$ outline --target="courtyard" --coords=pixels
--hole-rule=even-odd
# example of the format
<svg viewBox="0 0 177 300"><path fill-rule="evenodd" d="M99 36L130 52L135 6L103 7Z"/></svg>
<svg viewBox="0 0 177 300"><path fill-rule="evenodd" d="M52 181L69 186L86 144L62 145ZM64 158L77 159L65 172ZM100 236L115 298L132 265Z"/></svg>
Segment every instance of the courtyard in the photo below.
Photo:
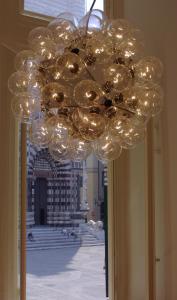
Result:
<svg viewBox="0 0 177 300"><path fill-rule="evenodd" d="M46 300L50 299L55 300L102 300L106 299L105 292L105 281L104 258L105 249L104 244L100 246L80 247L74 247L50 250L43 250L27 251L27 300Z"/></svg>

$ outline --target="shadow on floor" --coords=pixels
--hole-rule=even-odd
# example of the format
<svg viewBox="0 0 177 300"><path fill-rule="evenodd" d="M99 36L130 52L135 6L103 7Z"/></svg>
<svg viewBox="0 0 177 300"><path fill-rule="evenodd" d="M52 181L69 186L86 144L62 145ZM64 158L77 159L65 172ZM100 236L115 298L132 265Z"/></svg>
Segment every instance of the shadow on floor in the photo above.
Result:
<svg viewBox="0 0 177 300"><path fill-rule="evenodd" d="M32 274L38 276L46 276L50 275L59 274L68 271L73 271L73 267L69 266L73 258L76 254L80 248L81 247L75 247L71 248L66 248L51 250L45 251L47 250L35 251L27 251L27 272L28 274Z"/></svg>

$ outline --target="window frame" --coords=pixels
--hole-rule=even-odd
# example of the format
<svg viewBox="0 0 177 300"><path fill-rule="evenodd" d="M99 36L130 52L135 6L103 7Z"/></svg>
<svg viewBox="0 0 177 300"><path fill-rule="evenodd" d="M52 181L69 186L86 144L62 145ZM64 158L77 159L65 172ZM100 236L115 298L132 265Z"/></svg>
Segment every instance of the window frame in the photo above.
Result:
<svg viewBox="0 0 177 300"><path fill-rule="evenodd" d="M108 202L108 272L109 272L108 276L109 280L108 279L109 299L112 300L118 300L117 295L117 288L116 290L117 285L116 281L117 281L115 258L115 254L117 251L117 244L115 238L116 238L117 230L115 231L116 227L117 227L115 223L116 217L115 213L116 211L113 199L114 199L113 185L111 185L112 180L113 176L113 171L114 167L112 163L108 167L108 199L112 200ZM21 291L20 296L21 294L20 300L27 300L26 297L26 203L26 183L24 178L23 183L23 187L21 191L21 203L22 201L21 222L22 237L21 246ZM110 17L114 18L119 17L123 15L123 0L120 0L119 6L117 0L112 0L110 1L104 0L105 13ZM21 12L24 17L33 17L48 21L54 18L53 17L45 16L39 14L26 11L23 8ZM23 129L22 142L22 152L26 151L26 128L24 125ZM22 157L22 176L26 178L26 164L25 159L26 158ZM119 14L117 9L119 7Z"/></svg>
<svg viewBox="0 0 177 300"><path fill-rule="evenodd" d="M25 149L26 145L26 130L24 126L22 129L22 141L21 145L22 149L21 188L20 192L18 191L19 172L18 155L19 151L18 128L17 122L14 121L11 115L9 117L10 107L10 95L5 91L2 95L1 99L6 99L6 103L1 100L0 104L4 108L9 108L0 111L0 119L7 119L9 127L8 128L9 139L6 147L6 151L0 153L4 154L7 161L16 163L12 166L13 170L13 174L9 171L5 173L7 179L6 188L14 192L13 198L11 195L6 196L6 202L3 206L4 209L9 209L9 213L2 210L0 214L7 213L7 222L4 217L0 218L0 227L7 226L9 235L12 242L6 240L5 233L0 235L1 243L5 240L5 244L13 247L5 253L5 250L0 249L0 254L4 257L0 261L0 266L5 279L0 282L5 287L0 288L0 294L3 300L19 299L19 292L17 289L18 276L16 271L15 279L8 275L11 273L11 266L8 260L11 254L13 261L13 266L17 271L17 254L18 244L17 246L18 235L17 231L18 227L18 211L17 211L19 195L21 193L21 209L22 213L21 220L26 226L26 207L26 158L23 157L23 153L26 153ZM109 249L109 291L111 300L128 300L128 296L126 293L126 283L129 281L128 272L123 266L126 265L129 254L129 250L126 246L126 242L130 237L128 227L124 228L122 220L126 215L128 208L126 202L128 196L125 183L122 183L122 178L130 178L128 165L130 157L128 153L124 152L119 160L110 164L108 170L108 196L109 200L108 211L109 227L108 225ZM4 6L2 16L0 20L0 30L6 28L8 34L4 33L1 38L0 53L7 52L7 62L9 57L14 56L16 52L26 47L26 40L29 30L38 26L45 26L47 21L53 18L37 14L24 11L21 0L14 0L12 3L11 0L6 0L3 5ZM146 285L147 295L146 299L151 300L155 299L154 273L155 269L154 262L154 228L151 222L154 217L153 180L150 176L153 174L153 160L151 160L147 174L147 193L146 197L147 213L147 228L146 232L147 236L147 253L145 253L147 264L147 281ZM26 251L25 245L26 237L26 231L21 232L22 237L21 242L21 254L21 300L25 300L26 296L26 259L25 255ZM105 12L111 18L123 17L125 0L105 0ZM147 153L147 160L152 158L153 145L148 142ZM9 140L15 136L15 151L13 152L13 147ZM11 213L11 205L14 200L15 208ZM13 213L13 223L10 219ZM8 74L3 74L3 79ZM14 177L9 179L7 175ZM150 278L154 279L150 284ZM12 28L11 24L16 24ZM152 136L150 132L150 141ZM7 293L8 289L12 290ZM2 131L2 139L4 133ZM1 160L5 159L2 156Z"/></svg>

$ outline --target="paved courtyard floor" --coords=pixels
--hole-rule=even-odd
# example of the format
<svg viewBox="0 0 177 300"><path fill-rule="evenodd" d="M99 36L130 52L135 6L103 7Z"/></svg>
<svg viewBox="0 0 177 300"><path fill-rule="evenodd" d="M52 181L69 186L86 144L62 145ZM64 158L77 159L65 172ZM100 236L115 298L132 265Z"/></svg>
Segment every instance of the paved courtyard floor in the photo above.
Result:
<svg viewBox="0 0 177 300"><path fill-rule="evenodd" d="M105 300L105 272L103 268L104 266L104 246L94 246L90 247L70 248L57 249L55 250L31 251L27 251L27 300Z"/></svg>

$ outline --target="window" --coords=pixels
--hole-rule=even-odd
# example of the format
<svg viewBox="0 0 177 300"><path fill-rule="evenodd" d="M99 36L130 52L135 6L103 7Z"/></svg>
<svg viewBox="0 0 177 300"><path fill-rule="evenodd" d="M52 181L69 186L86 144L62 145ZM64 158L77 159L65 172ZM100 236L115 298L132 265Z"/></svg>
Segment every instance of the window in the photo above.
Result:
<svg viewBox="0 0 177 300"><path fill-rule="evenodd" d="M79 19L89 10L93 1L94 0L74 0L76 1L71 0L67 0L63 1L59 0L25 0L24 5L24 10L27 11L36 13L48 16L57 17L60 13L65 12L71 12ZM95 8L103 10L103 6L104 0L97 0L96 5L95 3Z"/></svg>

